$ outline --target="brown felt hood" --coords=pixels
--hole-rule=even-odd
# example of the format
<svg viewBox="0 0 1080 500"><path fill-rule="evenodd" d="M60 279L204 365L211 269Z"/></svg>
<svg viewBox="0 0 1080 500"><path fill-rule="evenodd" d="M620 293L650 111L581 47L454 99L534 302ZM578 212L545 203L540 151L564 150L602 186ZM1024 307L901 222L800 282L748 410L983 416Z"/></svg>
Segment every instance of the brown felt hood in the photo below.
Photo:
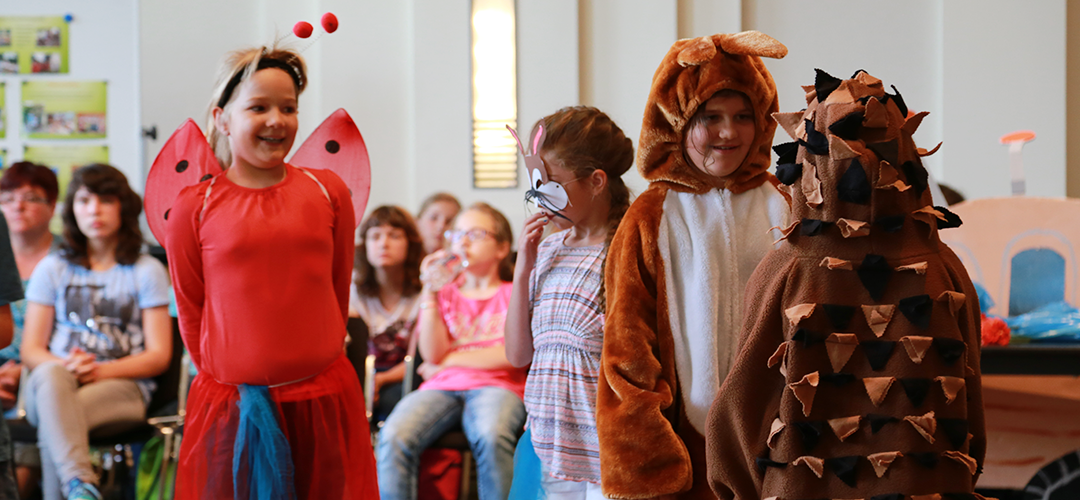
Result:
<svg viewBox="0 0 1080 500"><path fill-rule="evenodd" d="M775 83L760 57L783 58L787 53L787 48L775 39L755 30L734 34L718 34L692 39L679 40L673 45L655 72L644 116L638 151L638 168L643 177L650 182L665 181L674 184L677 189L703 193L710 188L696 168L687 163L684 145L686 128L699 107L719 91L728 89L741 92L749 97L755 113L756 134L754 143L740 168L726 179L725 188L737 193L759 186L769 179L770 149L777 124L769 117L779 109Z"/></svg>

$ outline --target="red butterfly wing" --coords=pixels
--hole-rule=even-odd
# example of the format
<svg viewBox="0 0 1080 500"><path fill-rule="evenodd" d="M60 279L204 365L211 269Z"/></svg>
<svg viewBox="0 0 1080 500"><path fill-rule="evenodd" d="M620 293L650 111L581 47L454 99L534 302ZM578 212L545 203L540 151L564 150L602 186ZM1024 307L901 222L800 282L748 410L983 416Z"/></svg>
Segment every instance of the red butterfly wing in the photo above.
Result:
<svg viewBox="0 0 1080 500"><path fill-rule="evenodd" d="M350 189L355 216L356 226L360 224L369 197L371 178L369 157L365 142L353 120L344 109L339 109L333 113L312 133L291 158L290 164L310 168L331 170L341 178Z"/></svg>
<svg viewBox="0 0 1080 500"><path fill-rule="evenodd" d="M175 131L162 148L154 162L148 175L145 192L145 208L148 224L158 242L163 245L167 236L166 221L170 209L182 188L207 180L223 171L211 150L203 133L192 119L188 119Z"/></svg>

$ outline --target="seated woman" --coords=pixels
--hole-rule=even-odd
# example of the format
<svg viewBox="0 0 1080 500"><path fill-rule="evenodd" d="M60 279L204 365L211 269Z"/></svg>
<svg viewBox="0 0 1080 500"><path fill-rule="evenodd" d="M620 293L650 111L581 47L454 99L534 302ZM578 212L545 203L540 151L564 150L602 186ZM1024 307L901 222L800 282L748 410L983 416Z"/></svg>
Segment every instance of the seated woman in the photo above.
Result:
<svg viewBox="0 0 1080 500"><path fill-rule="evenodd" d="M413 219L404 209L393 206L382 206L375 209L362 223L359 229L360 238L355 253L355 271L350 293L350 315L362 318L369 327L370 337L368 351L375 356L374 396L373 415L376 422L384 420L402 396L402 383L406 370L404 359L415 329L421 285L420 278L420 262L423 255L423 243Z"/></svg>
<svg viewBox="0 0 1080 500"><path fill-rule="evenodd" d="M461 204L453 195L445 192L437 192L426 198L422 203L416 219L418 228L423 241L425 255L433 253L445 247L444 232L451 228L451 223L461 210Z"/></svg>
<svg viewBox="0 0 1080 500"><path fill-rule="evenodd" d="M88 441L89 432L106 427L116 429L143 422L154 384L150 379L167 369L171 354L170 322L167 310L169 281L165 268L156 260L140 252L143 240L137 220L143 206L122 173L110 166L97 164L76 169L65 199L63 216L64 236L60 252L45 256L33 272L26 292L27 306L21 358L32 370L26 395L27 417L37 428L43 466L45 498L56 498L58 485L68 500L101 499L95 474L91 466Z"/></svg>

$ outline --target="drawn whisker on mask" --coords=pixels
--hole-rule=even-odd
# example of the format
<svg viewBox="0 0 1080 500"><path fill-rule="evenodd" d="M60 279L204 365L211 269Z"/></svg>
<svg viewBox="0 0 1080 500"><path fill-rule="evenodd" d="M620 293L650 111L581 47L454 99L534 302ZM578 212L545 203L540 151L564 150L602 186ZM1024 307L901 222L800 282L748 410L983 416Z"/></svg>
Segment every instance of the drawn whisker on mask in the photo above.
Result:
<svg viewBox="0 0 1080 500"><path fill-rule="evenodd" d="M548 196L534 188L527 191L525 195L525 199L526 203L530 202L534 203L541 208L555 216L566 220L572 223L572 221L567 217L559 212L548 199Z"/></svg>

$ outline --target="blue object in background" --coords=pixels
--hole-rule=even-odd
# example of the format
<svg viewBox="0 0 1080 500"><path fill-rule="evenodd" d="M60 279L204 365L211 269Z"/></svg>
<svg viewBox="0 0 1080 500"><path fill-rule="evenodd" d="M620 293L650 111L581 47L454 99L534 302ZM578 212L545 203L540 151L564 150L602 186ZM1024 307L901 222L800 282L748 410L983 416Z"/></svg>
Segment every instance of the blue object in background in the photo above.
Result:
<svg viewBox="0 0 1080 500"><path fill-rule="evenodd" d="M1064 302L1056 302L1019 316L1004 318L1014 337L1023 337L1034 343L1069 343L1080 342L1080 310Z"/></svg>
<svg viewBox="0 0 1080 500"><path fill-rule="evenodd" d="M1011 260L1011 277L1009 303L1009 316L1016 316L1030 312L1046 305L1064 301L1065 293L1065 259L1055 251L1047 248L1033 248L1018 253Z"/></svg>

